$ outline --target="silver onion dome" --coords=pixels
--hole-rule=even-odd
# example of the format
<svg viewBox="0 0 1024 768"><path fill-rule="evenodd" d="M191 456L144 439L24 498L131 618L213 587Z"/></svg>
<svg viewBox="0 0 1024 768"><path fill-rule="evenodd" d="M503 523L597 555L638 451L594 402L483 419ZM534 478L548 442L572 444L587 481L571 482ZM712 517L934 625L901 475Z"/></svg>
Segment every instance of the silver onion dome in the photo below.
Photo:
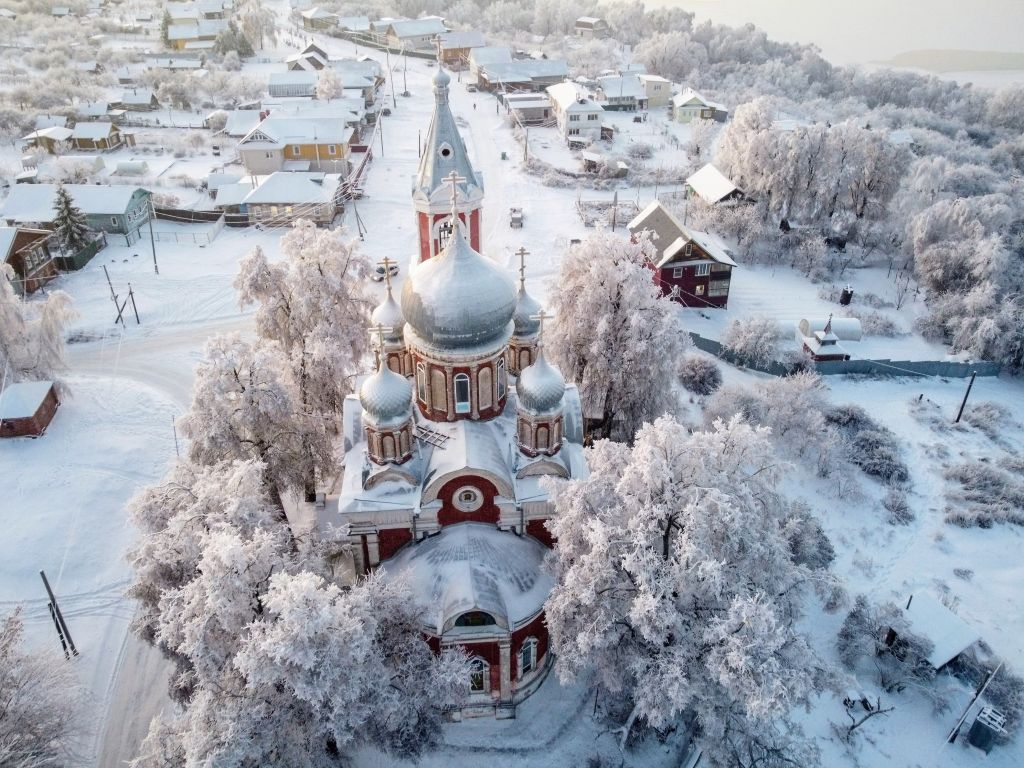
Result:
<svg viewBox="0 0 1024 768"><path fill-rule="evenodd" d="M392 329L383 335L385 342L401 342L403 337L402 331L405 321L401 308L393 296L391 289L388 285L386 297L382 303L375 307L371 314L370 327L381 326Z"/></svg>
<svg viewBox="0 0 1024 768"><path fill-rule="evenodd" d="M557 368L548 363L544 355L543 348L539 348L536 360L521 372L517 381L516 390L519 406L534 414L550 413L560 407L565 390L565 380Z"/></svg>
<svg viewBox="0 0 1024 768"><path fill-rule="evenodd" d="M390 370L383 361L377 372L365 380L360 388L359 397L363 412L363 416L371 425L382 428L399 426L412 417L412 391L409 380Z"/></svg>

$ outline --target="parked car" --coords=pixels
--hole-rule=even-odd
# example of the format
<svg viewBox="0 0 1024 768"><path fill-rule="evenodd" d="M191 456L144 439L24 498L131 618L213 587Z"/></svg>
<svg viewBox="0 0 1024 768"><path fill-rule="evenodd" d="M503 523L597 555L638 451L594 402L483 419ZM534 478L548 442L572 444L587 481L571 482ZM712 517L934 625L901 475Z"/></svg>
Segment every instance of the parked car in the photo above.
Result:
<svg viewBox="0 0 1024 768"><path fill-rule="evenodd" d="M521 208L515 207L510 208L510 227L515 228L522 228L523 224L523 213Z"/></svg>
<svg viewBox="0 0 1024 768"><path fill-rule="evenodd" d="M476 84L470 83L466 85L466 90L469 92L474 93L478 92L478 88Z"/></svg>
<svg viewBox="0 0 1024 768"><path fill-rule="evenodd" d="M381 115L387 117L387 116L391 116L391 109L386 107L381 110Z"/></svg>
<svg viewBox="0 0 1024 768"><path fill-rule="evenodd" d="M371 274L371 279L376 282L380 282L384 280L385 276L385 267L379 263ZM398 274L399 268L397 264L390 264L387 271L388 274L393 277Z"/></svg>

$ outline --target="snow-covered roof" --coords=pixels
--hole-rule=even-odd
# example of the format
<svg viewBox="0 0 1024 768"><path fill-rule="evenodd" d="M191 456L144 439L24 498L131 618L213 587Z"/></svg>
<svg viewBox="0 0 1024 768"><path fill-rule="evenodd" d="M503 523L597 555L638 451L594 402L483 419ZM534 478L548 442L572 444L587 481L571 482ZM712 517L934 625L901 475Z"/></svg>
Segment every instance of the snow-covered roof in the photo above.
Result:
<svg viewBox="0 0 1024 768"><path fill-rule="evenodd" d="M912 633L932 641L934 649L927 659L933 668L938 670L980 639L980 634L931 594L922 592L913 595L909 607L902 611Z"/></svg>
<svg viewBox="0 0 1024 768"><path fill-rule="evenodd" d="M37 130L52 127L65 127L67 123L67 117L63 115L38 115L35 120L35 127Z"/></svg>
<svg viewBox="0 0 1024 768"><path fill-rule="evenodd" d="M347 16L337 18L337 26L341 29L356 32L365 32L370 30L370 21L368 17L364 16Z"/></svg>
<svg viewBox="0 0 1024 768"><path fill-rule="evenodd" d="M658 75L648 74L645 72L640 72L635 75L639 78L641 82L647 82L667 84L671 82L667 79Z"/></svg>
<svg viewBox="0 0 1024 768"><path fill-rule="evenodd" d="M582 16L577 19L575 23L576 27L589 28L600 25L607 25L601 17Z"/></svg>
<svg viewBox="0 0 1024 768"><path fill-rule="evenodd" d="M88 117L104 116L108 113L109 107L109 102L103 100L79 104L75 109L79 116Z"/></svg>
<svg viewBox="0 0 1024 768"><path fill-rule="evenodd" d="M246 197L253 191L254 185L252 181L239 181L220 184L216 188L214 200L216 206L221 208L240 205L244 202Z"/></svg>
<svg viewBox="0 0 1024 768"><path fill-rule="evenodd" d="M14 186L3 206L2 217L8 220L18 222L51 222L55 216L54 203L56 198L57 184L20 184ZM135 193L140 191L140 187L128 185L91 185L69 184L64 187L69 193L75 205L86 215L118 215L126 212Z"/></svg>
<svg viewBox="0 0 1024 768"><path fill-rule="evenodd" d="M689 106L700 106L714 108L721 111L727 111L724 105L710 100L691 88L686 88L680 93L673 96L672 102L674 107Z"/></svg>
<svg viewBox="0 0 1024 768"><path fill-rule="evenodd" d="M488 63L481 66L488 79L494 82L517 83L527 82L539 78L545 78L568 77L570 68L565 60L557 59L517 59L507 62Z"/></svg>
<svg viewBox="0 0 1024 768"><path fill-rule="evenodd" d="M53 381L39 381L37 382L23 382L8 384L0 394L0 419L15 419L30 418L34 416L50 391L53 385Z"/></svg>
<svg viewBox="0 0 1024 768"><path fill-rule="evenodd" d="M575 82L563 82L554 85L548 86L546 90L552 101L564 112L598 112L603 111L603 107L591 99L587 90Z"/></svg>
<svg viewBox="0 0 1024 768"><path fill-rule="evenodd" d="M328 203L333 202L341 178L339 174L328 174L321 172L275 172L269 176L243 200L247 204L265 204Z"/></svg>
<svg viewBox="0 0 1024 768"><path fill-rule="evenodd" d="M796 326L803 337L810 337L819 332L824 332L826 327L830 326L831 333L839 340L846 341L860 341L863 335L861 321L856 318L837 317L827 318L820 317L811 319L801 319Z"/></svg>
<svg viewBox="0 0 1024 768"><path fill-rule="evenodd" d="M306 19L313 20L326 20L332 18L336 18L336 14L319 7L313 7L301 13L301 16Z"/></svg>
<svg viewBox="0 0 1024 768"><path fill-rule="evenodd" d="M389 33L400 39L442 34L447 31L442 18L434 15L419 19L413 19L395 20L389 23L387 28Z"/></svg>
<svg viewBox="0 0 1024 768"><path fill-rule="evenodd" d="M98 121L94 122L78 122L73 130L71 138L76 139L81 139L94 140L106 138L114 131L114 127L112 123L104 121Z"/></svg>
<svg viewBox="0 0 1024 768"><path fill-rule="evenodd" d="M236 137L244 136L258 126L261 121L261 112L258 110L233 110L228 113L227 119L223 131L226 135Z"/></svg>
<svg viewBox="0 0 1024 768"><path fill-rule="evenodd" d="M684 250L686 243L693 242L713 261L734 267L738 266L725 243L715 235L687 228L658 201L654 200L627 225L630 232L635 234L648 229L654 234L653 243L658 252L656 266L663 267L672 263Z"/></svg>
<svg viewBox="0 0 1024 768"><path fill-rule="evenodd" d="M471 50L470 55L471 63L475 66L507 62L512 62L512 49L506 46L482 46Z"/></svg>
<svg viewBox="0 0 1024 768"><path fill-rule="evenodd" d="M705 202L709 204L715 204L731 194L738 191L736 185L718 169L713 164L709 163L686 179L686 184Z"/></svg>
<svg viewBox="0 0 1024 768"><path fill-rule="evenodd" d="M320 117L302 117L285 113L280 114L276 111L261 122L239 142L240 149L276 148L288 144L329 144L334 143L345 144L351 140L354 130L350 125L358 120L349 112L346 120L337 115Z"/></svg>
<svg viewBox="0 0 1024 768"><path fill-rule="evenodd" d="M425 611L424 622L429 632L439 635L453 628L457 617L471 611L482 611L491 615L499 626L511 630L537 615L553 586L553 580L542 567L547 549L534 539L499 530L493 525L468 522L443 528L439 534L404 548L379 568L384 578L405 577Z"/></svg>
<svg viewBox="0 0 1024 768"><path fill-rule="evenodd" d="M141 88L123 92L119 100L121 104L147 105L151 103L155 97L154 93L151 89Z"/></svg>
<svg viewBox="0 0 1024 768"><path fill-rule="evenodd" d="M290 70L285 72L275 72L270 74L268 82L271 87L275 86L290 85L303 85L314 87L318 80L318 73L299 70Z"/></svg>
<svg viewBox="0 0 1024 768"><path fill-rule="evenodd" d="M454 31L440 34L441 50L446 50L484 47L486 44L485 36L481 33L476 31Z"/></svg>
<svg viewBox="0 0 1024 768"><path fill-rule="evenodd" d="M613 75L598 77L597 81L606 98L642 98L646 95L643 85L636 74L623 76Z"/></svg>
<svg viewBox="0 0 1024 768"><path fill-rule="evenodd" d="M169 58L164 59L151 59L148 63L149 68L154 69L181 70L194 70L201 69L203 65L201 59Z"/></svg>
<svg viewBox="0 0 1024 768"><path fill-rule="evenodd" d="M29 140L41 138L45 138L55 141L66 141L72 136L73 130L62 126L51 126L34 131L23 138L23 140Z"/></svg>

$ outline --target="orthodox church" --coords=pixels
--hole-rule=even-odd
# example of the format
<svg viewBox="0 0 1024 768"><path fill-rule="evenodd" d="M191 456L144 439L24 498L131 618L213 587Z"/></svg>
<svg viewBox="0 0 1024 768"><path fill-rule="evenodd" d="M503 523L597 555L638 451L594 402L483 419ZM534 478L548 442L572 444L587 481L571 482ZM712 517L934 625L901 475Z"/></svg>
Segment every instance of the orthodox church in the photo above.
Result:
<svg viewBox="0 0 1024 768"><path fill-rule="evenodd" d="M578 392L545 357L543 347L544 311L525 289L524 252L521 248L518 285L492 260L481 253L484 186L471 164L448 103L449 77L440 67L434 78L435 108L412 192L419 250L397 301L388 278L386 298L372 313L377 369L346 402L344 474L336 513L326 509L321 525L347 525L356 574L379 570L385 578L406 578L424 608L424 632L435 649L461 645L472 659L463 715L512 716L515 706L539 687L550 665L543 605L553 585L541 566L552 539L544 524L553 510L540 481L543 477L574 478L587 473L582 450L582 416Z"/></svg>

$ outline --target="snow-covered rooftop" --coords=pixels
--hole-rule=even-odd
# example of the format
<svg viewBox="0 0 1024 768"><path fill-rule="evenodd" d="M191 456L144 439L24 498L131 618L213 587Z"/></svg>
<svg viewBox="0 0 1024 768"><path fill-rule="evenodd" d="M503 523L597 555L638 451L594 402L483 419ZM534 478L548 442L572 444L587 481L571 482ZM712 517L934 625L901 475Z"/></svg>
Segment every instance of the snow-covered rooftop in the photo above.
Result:
<svg viewBox="0 0 1024 768"><path fill-rule="evenodd" d="M81 122L76 124L71 136L71 138L76 139L97 140L109 137L113 130L113 124L105 121L97 121L95 122Z"/></svg>
<svg viewBox="0 0 1024 768"><path fill-rule="evenodd" d="M339 174L329 174L321 172L275 172L269 176L243 200L247 204L283 204L306 203L328 203L333 201L341 178Z"/></svg>
<svg viewBox="0 0 1024 768"><path fill-rule="evenodd" d="M388 24L388 30L400 39L442 34L447 31L442 17L430 16L419 19L394 20Z"/></svg>
<svg viewBox="0 0 1024 768"><path fill-rule="evenodd" d="M637 75L633 74L621 75L609 75L596 78L598 83L606 98L643 98L645 94L644 86Z"/></svg>
<svg viewBox="0 0 1024 768"><path fill-rule="evenodd" d="M40 381L38 382L22 382L10 384L0 393L0 419L11 419L30 418L35 415L45 399L53 385L53 381Z"/></svg>
<svg viewBox="0 0 1024 768"><path fill-rule="evenodd" d="M734 183L712 164L708 163L686 179L686 184L706 203L713 204L718 202L738 190Z"/></svg>
<svg viewBox="0 0 1024 768"><path fill-rule="evenodd" d="M54 203L56 198L57 184L18 184L13 187L10 194L4 204L1 215L5 219L16 222L51 222L55 215ZM75 204L85 215L118 215L126 212L133 197L141 188L130 185L92 185L70 184L65 186Z"/></svg>
<svg viewBox="0 0 1024 768"><path fill-rule="evenodd" d="M682 252L687 242L694 242L713 260L733 267L737 265L724 241L715 235L687 228L669 211L658 200L654 200L627 225L630 232L635 234L645 230L650 230L654 234L653 242L658 251L657 267L667 266Z"/></svg>
<svg viewBox="0 0 1024 768"><path fill-rule="evenodd" d="M603 111L603 107L591 99L588 91L577 83L571 82L563 82L554 85L548 86L546 90L553 102L563 111L569 111L592 112Z"/></svg>
<svg viewBox="0 0 1024 768"><path fill-rule="evenodd" d="M486 45L486 41L482 33L474 31L456 31L443 33L439 36L442 50L447 50L469 48L478 48Z"/></svg>
<svg viewBox="0 0 1024 768"><path fill-rule="evenodd" d="M922 592L913 595L909 607L903 611L911 632L932 641L934 648L928 659L933 668L939 669L980 639L980 634L931 594Z"/></svg>

